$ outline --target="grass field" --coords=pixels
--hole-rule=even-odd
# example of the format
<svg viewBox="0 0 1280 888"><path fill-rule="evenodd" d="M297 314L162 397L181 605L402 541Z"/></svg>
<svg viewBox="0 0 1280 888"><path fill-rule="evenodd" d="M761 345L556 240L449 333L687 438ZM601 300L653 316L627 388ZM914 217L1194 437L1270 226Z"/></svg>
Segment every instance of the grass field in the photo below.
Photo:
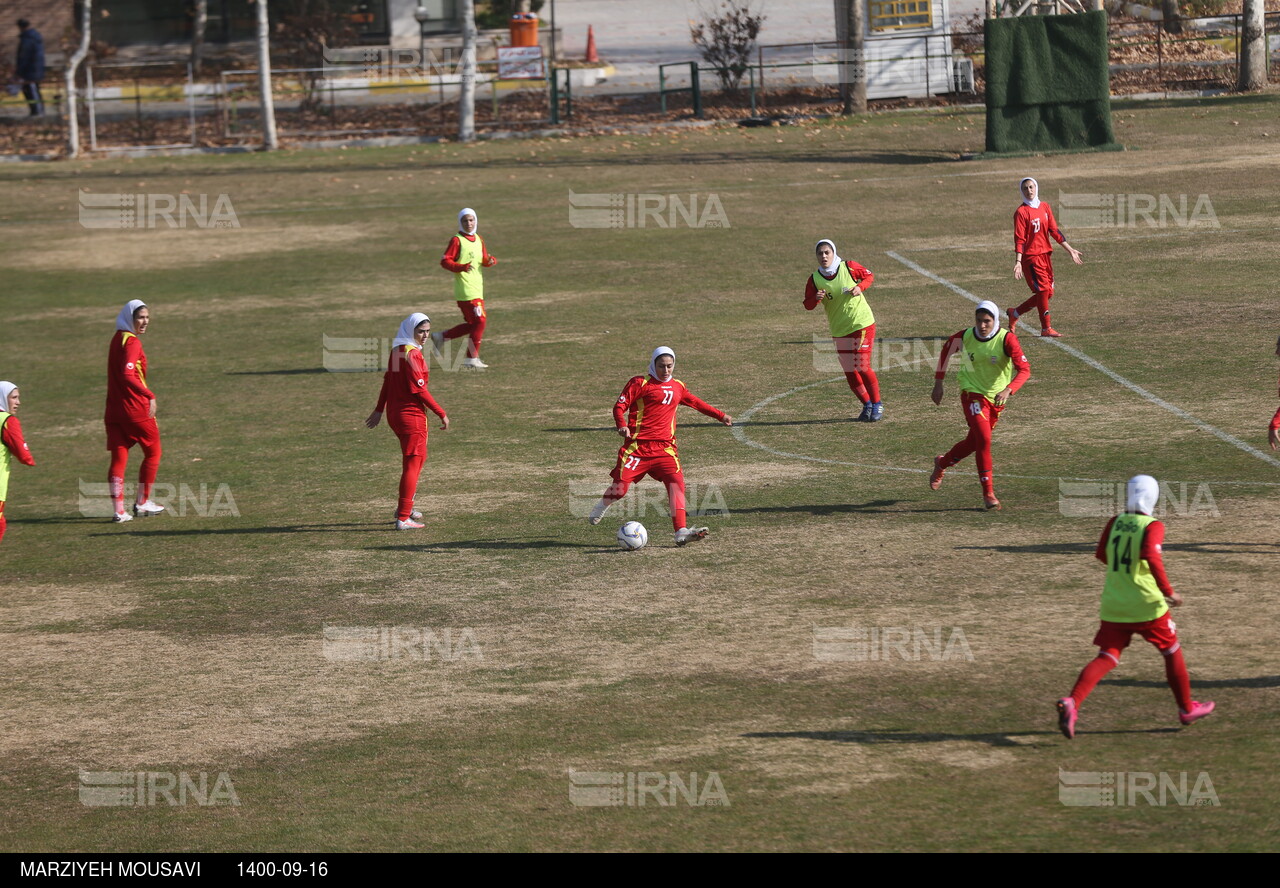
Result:
<svg viewBox="0 0 1280 888"><path fill-rule="evenodd" d="M957 163L982 144L982 115L970 112L908 113L780 129L255 156L108 160L0 168L5 292L3 377L21 385L23 426L39 466L13 468L0 590L5 692L0 698L0 846L7 850L1273 850L1280 830L1276 645L1280 475L1264 440L1276 393L1277 97L1116 105L1124 152ZM942 409L930 404L931 353L973 318L968 300L887 255L889 251L1001 307L1023 299L1026 285L1012 279L1011 220L1019 177L1033 174L1060 217L1058 193L1208 195L1218 224L1068 229L1086 264L1059 259L1055 320L1069 344L1139 387L1264 454L1250 453L1115 382L1074 355L1024 334L1033 376L1005 413L994 447L1001 512L984 513L970 460L930 492L926 469L964 430L953 377ZM1140 642L1088 701L1074 742L1058 734L1052 708L1090 657L1103 571L1091 555L1103 518L1071 516L1060 479L1121 480L1145 471L1189 494L1167 514L1166 566L1187 604L1177 615L1197 698L1218 701L1214 717L1180 730L1158 655ZM433 432L420 494L425 530L390 530L400 458L390 431L364 429L381 375L326 372L325 337L388 338L413 309L448 327L458 316L439 257L461 206L472 206L499 265L486 274L488 372L433 371L430 385L455 427ZM734 433L689 410L681 414L680 455L700 496L724 508L705 543L675 549L666 516L646 507L651 546L632 554L616 550L617 514L595 529L575 514L606 482L616 449L610 405L659 343L676 349L678 375L701 397L748 421ZM146 343L165 446L159 481L192 494L172 515L121 525L81 514L86 491L106 480L102 414L105 352L119 306L137 296L153 310ZM820 236L877 273L871 296L882 342L911 358L880 373L887 420L864 426L842 379L814 362L826 324L799 304ZM241 227L90 231L77 224L77 192L228 196ZM572 228L568 192L717 196L729 227ZM80 770L227 775L239 804L82 805ZM1219 804L1068 806L1059 799L1060 771L1208 777ZM586 806L570 771L619 773L653 787L674 773L712 796L624 795L619 806ZM964 640L949 658L907 647L870 660L826 645L839 628ZM335 659L335 626L379 633L396 657Z"/></svg>

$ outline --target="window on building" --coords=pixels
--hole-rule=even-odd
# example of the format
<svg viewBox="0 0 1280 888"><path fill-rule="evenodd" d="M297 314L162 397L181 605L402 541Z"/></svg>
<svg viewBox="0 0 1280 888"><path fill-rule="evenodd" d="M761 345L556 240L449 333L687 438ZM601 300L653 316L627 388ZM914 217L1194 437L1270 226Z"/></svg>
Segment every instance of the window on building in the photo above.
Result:
<svg viewBox="0 0 1280 888"><path fill-rule="evenodd" d="M924 28L931 28L933 24L932 0L869 0L869 18L870 28L872 32Z"/></svg>

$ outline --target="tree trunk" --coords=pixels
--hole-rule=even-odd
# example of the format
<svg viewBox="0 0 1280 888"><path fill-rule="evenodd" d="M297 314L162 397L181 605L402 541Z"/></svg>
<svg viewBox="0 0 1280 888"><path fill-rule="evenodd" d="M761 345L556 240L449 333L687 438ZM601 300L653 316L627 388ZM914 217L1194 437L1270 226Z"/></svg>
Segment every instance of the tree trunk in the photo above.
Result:
<svg viewBox="0 0 1280 888"><path fill-rule="evenodd" d="M1161 0L1163 21L1163 28L1166 33L1175 34L1181 34L1183 30L1180 13L1179 0Z"/></svg>
<svg viewBox="0 0 1280 888"><path fill-rule="evenodd" d="M64 74L67 109L67 153L69 158L79 157L79 137L76 80L78 69L89 51L91 35L91 22L92 0L83 0L80 21L80 44L67 63Z"/></svg>
<svg viewBox="0 0 1280 888"><path fill-rule="evenodd" d="M1240 55L1238 91L1254 91L1263 89L1267 82L1267 56L1265 32L1265 0L1244 0Z"/></svg>
<svg viewBox="0 0 1280 888"><path fill-rule="evenodd" d="M459 102L459 124L458 139L462 142L470 142L476 139L475 120L475 101L477 66L477 40L478 36L475 21L474 0L463 0L462 5L463 28L462 69Z"/></svg>
<svg viewBox="0 0 1280 888"><path fill-rule="evenodd" d="M192 40L191 63L194 71L198 74L203 61L204 45L208 14L208 0L195 0Z"/></svg>
<svg viewBox="0 0 1280 888"><path fill-rule="evenodd" d="M263 148L270 151L278 149L278 142L272 90L269 19L267 6L268 0L256 0L257 32L257 44L263 135Z"/></svg>
<svg viewBox="0 0 1280 888"><path fill-rule="evenodd" d="M840 74L844 114L863 113L867 112L865 40L867 0L841 0L845 7L846 17Z"/></svg>

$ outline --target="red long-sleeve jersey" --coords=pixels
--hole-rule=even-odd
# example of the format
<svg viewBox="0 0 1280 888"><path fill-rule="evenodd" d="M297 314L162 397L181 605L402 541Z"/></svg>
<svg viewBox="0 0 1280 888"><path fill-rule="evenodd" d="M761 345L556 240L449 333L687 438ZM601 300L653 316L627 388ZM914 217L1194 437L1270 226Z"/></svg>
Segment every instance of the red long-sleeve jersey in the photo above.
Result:
<svg viewBox="0 0 1280 888"><path fill-rule="evenodd" d="M4 423L3 430L0 434L0 440L19 461L28 466L34 466L35 462L24 439L18 418L11 415L8 420Z"/></svg>
<svg viewBox="0 0 1280 888"><path fill-rule="evenodd" d="M1028 256L1052 252L1052 247L1049 240L1050 236L1060 244L1066 240L1058 227L1048 203L1042 200L1037 208L1032 208L1025 204L1019 206L1014 215L1014 248L1016 253Z"/></svg>
<svg viewBox="0 0 1280 888"><path fill-rule="evenodd" d="M1270 426L1270 430L1280 430L1280 409L1278 409L1272 420Z"/></svg>
<svg viewBox="0 0 1280 888"><path fill-rule="evenodd" d="M458 273L469 270L471 265L456 262L460 252L459 238L466 237L468 241L473 243L478 239L482 249L482 267L491 267L497 264L497 258L489 254L482 238L478 235L471 235L457 234L451 239L441 260L442 267L451 272Z"/></svg>
<svg viewBox="0 0 1280 888"><path fill-rule="evenodd" d="M1165 531L1161 521L1155 519L1147 527L1144 533L1140 549L1140 558L1147 560L1159 590L1167 597L1174 591L1168 579L1162 560L1162 547ZM1097 559L1107 564L1107 545L1116 516L1113 516L1107 523L1100 538L1095 554Z"/></svg>
<svg viewBox="0 0 1280 888"><path fill-rule="evenodd" d="M1004 341L1004 353L1012 360L1015 374L1009 385L1010 393L1016 393L1031 375L1029 364L1014 332L1008 331ZM935 373L935 380L944 379L952 357L963 349L963 338L968 329L953 334L944 345Z"/></svg>
<svg viewBox="0 0 1280 888"><path fill-rule="evenodd" d="M151 401L156 398L146 382L147 359L139 337L127 331L117 330L113 337L109 348L106 407L104 418L106 422L142 422L149 418Z"/></svg>
<svg viewBox="0 0 1280 888"><path fill-rule="evenodd" d="M725 413L694 396L682 382L674 378L665 384L651 377L637 376L629 380L613 407L613 411L616 427L629 429L629 438L641 442L639 456L656 455L668 447L674 448L676 433L676 409L682 404L722 422L727 418Z"/></svg>
<svg viewBox="0 0 1280 888"><path fill-rule="evenodd" d="M845 264L848 268L853 279L861 291L865 293L874 282L874 275L870 270L851 260L845 260ZM803 305L806 310L812 310L820 304L817 294L819 289L814 283L812 274L807 279Z"/></svg>
<svg viewBox="0 0 1280 888"><path fill-rule="evenodd" d="M421 349L406 345L392 349L376 409L378 413L389 412L399 415L417 413L425 414L427 408L443 420L447 414L428 391L429 371Z"/></svg>

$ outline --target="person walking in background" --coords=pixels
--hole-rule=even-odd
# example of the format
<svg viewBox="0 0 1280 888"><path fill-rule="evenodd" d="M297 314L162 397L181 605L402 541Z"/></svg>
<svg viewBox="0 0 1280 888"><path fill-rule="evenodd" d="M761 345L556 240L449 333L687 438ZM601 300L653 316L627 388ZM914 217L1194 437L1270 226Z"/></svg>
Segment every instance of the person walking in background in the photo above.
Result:
<svg viewBox="0 0 1280 888"><path fill-rule="evenodd" d="M862 403L862 411L854 421L877 422L884 418L877 376L870 365L876 327L874 316L864 294L874 281L872 272L856 262L841 260L831 239L822 239L815 247L819 268L807 279L803 305L806 310L812 310L821 304L826 312L830 334L836 346L838 359L850 388Z"/></svg>
<svg viewBox="0 0 1280 888"><path fill-rule="evenodd" d="M16 414L20 404L19 388L13 383L8 381L0 381L0 505L0 540L2 540L7 526L4 510L7 495L12 459L15 457L25 465L34 466L35 462L24 439L21 427Z"/></svg>
<svg viewBox="0 0 1280 888"><path fill-rule="evenodd" d="M445 341L464 336L470 337L463 366L475 369L485 369L489 366L480 360L480 347L487 320L484 303L482 267L487 268L496 265L498 260L487 251L484 241L478 234L478 221L475 209L465 208L458 213L459 233L451 238L441 261L441 266L454 274L454 296L463 315L464 322L446 331L431 334L433 345L438 354Z"/></svg>
<svg viewBox="0 0 1280 888"><path fill-rule="evenodd" d="M1029 365L1014 332L999 330L999 311L994 302L984 300L975 310L975 325L953 334L945 343L935 374L935 383L931 396L935 405L941 405L944 391L944 378L952 357L959 352L962 358L958 378L961 389L961 405L970 430L968 436L957 443L945 454L936 457L929 485L934 490L940 488L945 470L969 455L974 455L986 509L1001 509L1001 504L994 492L991 444L993 431L1009 399L1031 375Z"/></svg>
<svg viewBox="0 0 1280 888"><path fill-rule="evenodd" d="M447 414L428 391L429 372L422 349L431 332L431 321L425 313L414 312L402 322L394 339L377 406L364 423L369 428L377 428L385 411L389 411L388 423L399 439L402 451L402 468L395 524L397 530L421 529L425 526L420 521L422 513L413 507L421 471L427 457L428 430L425 411L430 410L441 419L441 430L449 430L450 422Z"/></svg>
<svg viewBox="0 0 1280 888"><path fill-rule="evenodd" d="M149 308L143 301L134 299L125 304L116 320L116 329L109 347L106 408L104 416L110 460L108 482L114 508L114 521L118 523L163 512L164 508L150 500L162 452L157 420L157 400L147 381L147 360L140 338L148 329L150 320ZM139 443L143 453L135 502L131 514L124 508L124 481L129 449Z"/></svg>
<svg viewBox="0 0 1280 888"><path fill-rule="evenodd" d="M1049 308L1049 303L1054 293L1054 279L1051 255L1050 237L1062 244L1077 265L1083 264L1081 254L1068 243L1058 227L1049 204L1038 197L1038 182L1034 178L1026 177L1021 180L1019 186L1022 202L1014 214L1015 279L1025 279L1033 295L1018 307L1007 309L1010 331L1014 331L1018 317L1034 306L1038 311L1042 337L1061 337L1060 333L1052 327Z"/></svg>
<svg viewBox="0 0 1280 888"><path fill-rule="evenodd" d="M1136 475L1126 483L1126 511L1109 519L1100 538L1094 557L1107 566L1100 610L1100 625L1093 642L1099 649L1097 657L1082 670L1070 695L1056 701L1060 729L1068 739L1074 738L1079 709L1100 680L1116 666L1135 633L1152 644L1164 655L1166 678L1177 702L1181 724L1188 725L1214 712L1215 703L1193 701L1189 677L1174 622L1169 617L1169 608L1181 606L1182 599L1169 582L1162 561L1163 523L1151 516L1159 497L1159 485L1152 476Z"/></svg>
<svg viewBox="0 0 1280 888"><path fill-rule="evenodd" d="M45 76L45 59L43 39L40 33L25 19L20 19L17 24L20 33L17 52L15 73L22 86L23 93L27 100L31 116L39 116L44 114L44 106L39 84Z"/></svg>

